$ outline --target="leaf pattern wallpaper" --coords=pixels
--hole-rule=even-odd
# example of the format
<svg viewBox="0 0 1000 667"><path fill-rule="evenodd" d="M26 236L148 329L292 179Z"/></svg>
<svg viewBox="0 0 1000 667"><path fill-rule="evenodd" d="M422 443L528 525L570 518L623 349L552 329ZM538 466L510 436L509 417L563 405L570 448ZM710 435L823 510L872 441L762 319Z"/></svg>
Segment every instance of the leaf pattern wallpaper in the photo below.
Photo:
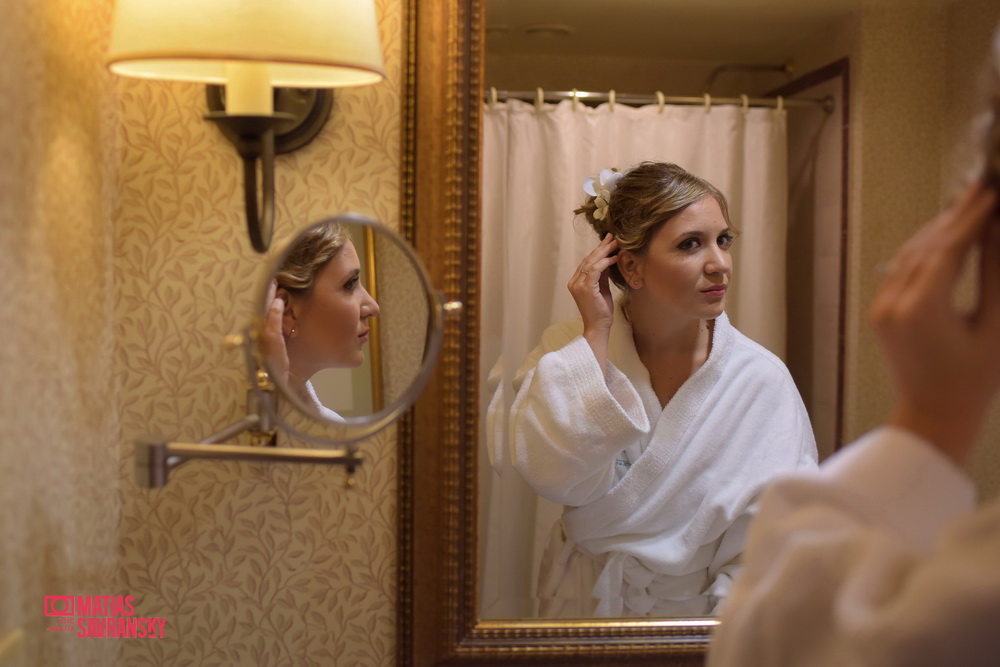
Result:
<svg viewBox="0 0 1000 667"><path fill-rule="evenodd" d="M179 469L162 490L142 490L133 483L133 441L147 436L194 443L244 416L246 383L241 350L224 348L223 338L249 324L269 259L252 253L245 232L241 166L233 148L202 115L206 111L203 86L118 79L116 83L121 132L114 237L116 376L121 389L121 589L134 596L141 614L167 618L166 640L124 643L123 654L128 665L383 665L395 660L395 432L391 429L362 444L366 462L358 471L356 487L345 489L345 472L333 467L196 462ZM402 8L396 0L376 3L388 77L376 86L335 91L333 114L318 138L305 148L277 159L277 221L275 249L300 225L343 211L357 211L398 228L400 151Z"/></svg>
<svg viewBox="0 0 1000 667"><path fill-rule="evenodd" d="M246 384L240 351L224 347L222 338L248 324L268 260L249 250L242 208L240 164L234 150L202 116L206 108L202 86L128 80L111 75L104 64L114 0L11 0L0 23L0 83L9 104L0 131L0 262L7 274L0 288L3 330L0 342L0 529L0 646L18 665L388 665L395 657L396 434L392 428L360 446L367 459L352 490L345 489L345 472L332 468L198 462L177 471L163 490L141 490L134 482L133 442L146 435L185 442L202 438L243 416ZM403 9L400 0L376 1L388 79L377 86L337 92L331 119L315 142L291 155L279 156L276 247L301 224L349 209L398 227ZM92 640L49 630L55 621L44 613L43 599L51 595L133 595L136 615L166 618L165 639ZM401 304L395 317L401 330L423 324Z"/></svg>

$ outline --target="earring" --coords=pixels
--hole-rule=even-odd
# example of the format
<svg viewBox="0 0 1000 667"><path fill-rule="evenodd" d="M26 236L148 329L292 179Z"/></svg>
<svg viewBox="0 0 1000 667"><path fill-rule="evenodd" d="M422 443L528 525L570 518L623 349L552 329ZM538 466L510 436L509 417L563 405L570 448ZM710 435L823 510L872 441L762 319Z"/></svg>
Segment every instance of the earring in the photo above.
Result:
<svg viewBox="0 0 1000 667"><path fill-rule="evenodd" d="M634 282L633 280L633 287L637 288L640 286L640 282L639 280L635 280Z"/></svg>
<svg viewBox="0 0 1000 667"><path fill-rule="evenodd" d="M290 335L294 335L296 333L296 329L294 326L291 328Z"/></svg>

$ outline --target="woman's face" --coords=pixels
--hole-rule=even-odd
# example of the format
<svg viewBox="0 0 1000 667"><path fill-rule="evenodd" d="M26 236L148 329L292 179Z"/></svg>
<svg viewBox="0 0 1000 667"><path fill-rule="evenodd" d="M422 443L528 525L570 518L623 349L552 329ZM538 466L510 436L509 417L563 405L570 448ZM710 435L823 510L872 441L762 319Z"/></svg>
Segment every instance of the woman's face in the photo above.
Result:
<svg viewBox="0 0 1000 667"><path fill-rule="evenodd" d="M639 279L639 287L635 296L676 315L712 320L723 312L726 292L732 273L732 260L729 249L734 237L716 200L710 196L704 196L663 225L655 232L644 256L634 259L634 278L630 277L630 284Z"/></svg>
<svg viewBox="0 0 1000 667"><path fill-rule="evenodd" d="M369 330L368 319L379 314L379 306L360 283L360 264L354 245L348 240L337 254L320 269L311 290L304 295L290 295L295 331L288 343L290 362L303 368L309 367L312 372L325 368L355 368L364 361L363 345L367 342Z"/></svg>

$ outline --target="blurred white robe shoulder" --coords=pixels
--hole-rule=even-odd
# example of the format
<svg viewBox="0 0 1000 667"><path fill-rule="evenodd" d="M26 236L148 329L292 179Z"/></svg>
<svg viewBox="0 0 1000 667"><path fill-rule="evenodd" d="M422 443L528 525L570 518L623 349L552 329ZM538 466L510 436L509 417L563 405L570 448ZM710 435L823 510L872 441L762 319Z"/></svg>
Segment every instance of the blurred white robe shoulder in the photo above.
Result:
<svg viewBox="0 0 1000 667"><path fill-rule="evenodd" d="M975 491L967 475L928 443L907 431L883 426L829 459L818 472L786 476L764 492L749 538L744 567L723 610L722 623L709 650L709 667L756 665L911 667L951 665L1000 666L1000 499L974 510Z"/></svg>
<svg viewBox="0 0 1000 667"><path fill-rule="evenodd" d="M579 318L552 326L515 376L508 435L510 463L541 496L566 506L561 521L554 526L539 574L538 592L543 616L589 616L700 615L712 612L727 591L744 545L746 530L759 490L776 473L816 465L816 447L807 413L787 369L777 357L735 330L724 313L715 320L710 357L662 408L635 349L631 328L619 312L610 336L606 378L582 334ZM503 425L493 414L488 421L495 430ZM503 442L502 434L493 434L494 443Z"/></svg>

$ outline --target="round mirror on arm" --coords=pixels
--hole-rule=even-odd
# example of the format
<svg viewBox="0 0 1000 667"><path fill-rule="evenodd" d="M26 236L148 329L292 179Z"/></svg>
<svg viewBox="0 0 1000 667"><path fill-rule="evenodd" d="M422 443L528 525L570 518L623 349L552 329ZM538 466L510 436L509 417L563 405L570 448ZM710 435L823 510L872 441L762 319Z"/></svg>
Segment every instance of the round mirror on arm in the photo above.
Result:
<svg viewBox="0 0 1000 667"><path fill-rule="evenodd" d="M355 214L343 214L305 225L284 246L274 260L259 292L259 317L253 329L259 367L264 368L280 397L276 417L283 429L316 444L345 444L365 438L394 422L413 403L429 377L441 346L444 305L441 295L432 288L426 271L413 249L401 237L377 221Z"/></svg>

